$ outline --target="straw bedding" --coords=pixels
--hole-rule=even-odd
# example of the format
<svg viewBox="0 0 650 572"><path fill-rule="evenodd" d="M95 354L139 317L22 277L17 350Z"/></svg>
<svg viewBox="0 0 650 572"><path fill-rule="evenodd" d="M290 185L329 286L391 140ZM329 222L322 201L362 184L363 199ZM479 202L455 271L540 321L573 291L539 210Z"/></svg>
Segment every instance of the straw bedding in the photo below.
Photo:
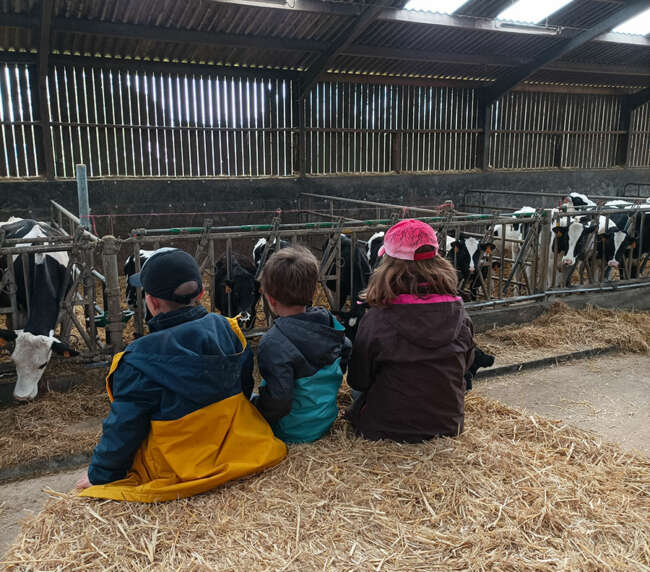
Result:
<svg viewBox="0 0 650 572"><path fill-rule="evenodd" d="M476 335L477 342L484 351L495 353L499 356L511 356L519 353L528 354L537 352L542 348L561 351L563 353L598 347L615 346L622 351L650 353L650 312L635 312L588 307L583 310L576 310L561 302L555 302L548 311L527 325L508 326Z"/></svg>
<svg viewBox="0 0 650 572"><path fill-rule="evenodd" d="M527 415L493 401L471 395L467 401L466 432L459 437L414 445L364 441L354 436L347 425L338 421L331 434L315 444L292 446L288 458L273 470L191 499L157 505L143 505L80 499L71 494L55 494L42 514L30 519L6 557L9 570L76 569L163 570L180 569L203 570L372 570L501 569L505 570L608 569L646 569L650 564L650 461L603 442L593 434L565 426L560 422Z"/></svg>

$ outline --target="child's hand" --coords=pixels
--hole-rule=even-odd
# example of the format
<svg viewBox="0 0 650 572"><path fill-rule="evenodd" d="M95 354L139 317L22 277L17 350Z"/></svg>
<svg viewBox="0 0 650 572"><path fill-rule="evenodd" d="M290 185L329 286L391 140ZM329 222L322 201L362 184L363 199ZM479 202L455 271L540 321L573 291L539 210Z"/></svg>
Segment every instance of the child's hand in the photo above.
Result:
<svg viewBox="0 0 650 572"><path fill-rule="evenodd" d="M88 488L93 485L89 482L88 474L86 473L77 481L76 486L76 488L82 490Z"/></svg>

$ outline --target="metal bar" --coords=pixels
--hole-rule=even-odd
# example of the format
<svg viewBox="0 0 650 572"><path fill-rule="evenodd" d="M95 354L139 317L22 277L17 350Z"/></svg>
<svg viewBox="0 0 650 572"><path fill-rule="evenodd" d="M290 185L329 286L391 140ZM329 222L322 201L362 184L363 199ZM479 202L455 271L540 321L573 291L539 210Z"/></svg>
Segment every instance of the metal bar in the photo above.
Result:
<svg viewBox="0 0 650 572"><path fill-rule="evenodd" d="M121 318L120 297L120 290L118 272L118 263L117 256L119 252L119 241L111 236L107 236L102 239L103 248L102 257L103 267L106 279L106 288L105 290L108 319L107 332L110 336L110 342L113 353L116 353L122 349L123 345L122 332L123 334L123 326Z"/></svg>
<svg viewBox="0 0 650 572"><path fill-rule="evenodd" d="M79 209L79 222L80 226L87 230L90 230L89 210L88 184L86 170L86 166L82 164L78 164L76 168L77 192Z"/></svg>

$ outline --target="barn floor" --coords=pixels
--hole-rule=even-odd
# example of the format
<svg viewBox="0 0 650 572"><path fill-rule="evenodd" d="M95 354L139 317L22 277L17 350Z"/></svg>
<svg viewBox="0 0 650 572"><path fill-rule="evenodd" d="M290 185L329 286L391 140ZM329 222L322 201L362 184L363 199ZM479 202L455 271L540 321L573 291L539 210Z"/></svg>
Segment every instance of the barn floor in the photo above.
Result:
<svg viewBox="0 0 650 572"><path fill-rule="evenodd" d="M648 416L650 379L642 373L650 370L650 355L623 354L576 361L569 364L476 382L475 389L476 394L500 400L506 404L525 409L531 413L562 420L568 424L593 431L629 450L638 450L650 457L650 420ZM42 490L50 488L59 491L69 491L83 470L79 469L62 473L0 486L0 555L4 554L19 532L19 522L29 514L38 512L48 498Z"/></svg>

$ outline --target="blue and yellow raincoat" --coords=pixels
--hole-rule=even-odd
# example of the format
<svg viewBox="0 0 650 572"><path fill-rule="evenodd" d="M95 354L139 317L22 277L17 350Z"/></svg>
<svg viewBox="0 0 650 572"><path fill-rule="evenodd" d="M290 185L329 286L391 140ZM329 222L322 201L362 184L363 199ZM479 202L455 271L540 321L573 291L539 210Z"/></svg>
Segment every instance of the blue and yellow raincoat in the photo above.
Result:
<svg viewBox="0 0 650 572"><path fill-rule="evenodd" d="M107 378L107 388L112 408L103 425L103 434L94 452L89 471L89 479L93 486L81 492L81 496L144 502L165 501L194 495L214 488L230 480L259 472L280 462L286 454L286 446L274 436L268 424L248 399L252 390L252 353L235 319L207 313L202 306L184 308L157 316L149 322L150 334L130 344L125 351L115 356Z"/></svg>
<svg viewBox="0 0 650 572"><path fill-rule="evenodd" d="M301 314L277 318L272 328L262 337L258 349L258 366L264 379L260 387L260 395L254 401L260 411L271 425L276 436L288 443L310 442L318 439L328 432L338 415L337 396L351 348L350 342L345 336L343 326L324 308L313 307Z"/></svg>

